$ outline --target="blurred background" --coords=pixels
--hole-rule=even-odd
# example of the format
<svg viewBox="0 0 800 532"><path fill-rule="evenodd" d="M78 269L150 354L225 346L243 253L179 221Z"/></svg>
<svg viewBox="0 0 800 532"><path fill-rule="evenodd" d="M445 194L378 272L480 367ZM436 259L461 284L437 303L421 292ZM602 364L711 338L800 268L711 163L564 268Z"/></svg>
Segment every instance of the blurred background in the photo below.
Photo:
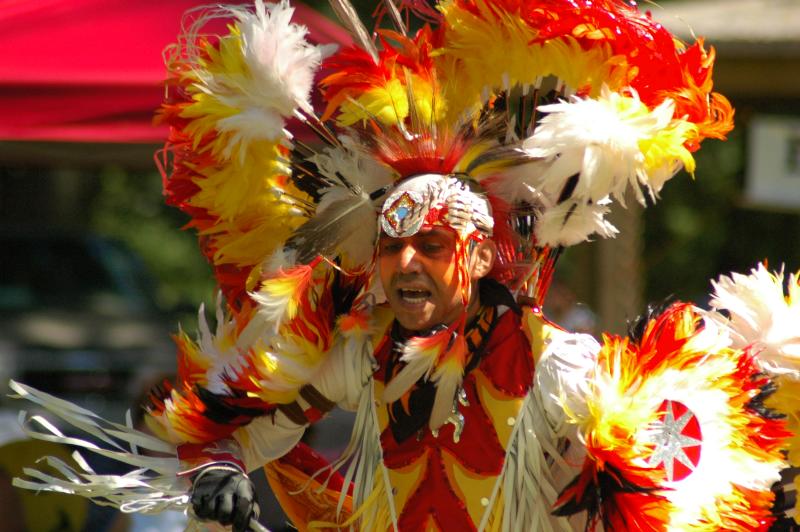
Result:
<svg viewBox="0 0 800 532"><path fill-rule="evenodd" d="M166 130L151 121L163 95L162 50L178 35L182 12L205 2L193 0L40 0L36 2L0 0L0 203L0 414L0 445L23 439L14 422L16 406L7 399L9 377L74 400L118 421L149 385L174 372L174 350L169 336L179 328L194 331L199 303L213 304L215 291L210 269L201 256L193 233L179 230L187 218L164 205L154 155L166 139ZM792 272L800 268L800 2L793 0L666 0L641 7L686 41L702 35L716 50L715 89L733 101L737 126L726 142L707 140L698 154L695 180L682 172L666 186L656 207L644 210L633 201L613 214L621 235L615 240L591 242L565 251L546 309L555 321L575 330L623 332L627 320L642 311L644 304L672 296L704 305L710 290L709 280L732 271L746 272L760 261ZM350 38L335 25L327 3L298 4L296 19L309 27L312 42L349 44ZM32 530L137 529L85 508L58 515L63 528L27 527ZM325 455L342 444L341 438L316 443ZM375 2L355 2L365 17L371 13ZM346 416L332 420L335 428L347 423Z"/></svg>

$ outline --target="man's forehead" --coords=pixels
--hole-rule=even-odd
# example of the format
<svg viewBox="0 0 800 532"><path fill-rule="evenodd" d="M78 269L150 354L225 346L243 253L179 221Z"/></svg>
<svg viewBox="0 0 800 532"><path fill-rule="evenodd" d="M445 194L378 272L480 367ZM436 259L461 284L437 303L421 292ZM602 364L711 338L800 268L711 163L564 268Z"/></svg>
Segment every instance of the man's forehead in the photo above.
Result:
<svg viewBox="0 0 800 532"><path fill-rule="evenodd" d="M456 234L454 230L448 227L432 225L424 225L415 234L405 237L392 237L381 230L380 238L385 239L400 240L402 241L414 239L416 237L435 237L456 238Z"/></svg>

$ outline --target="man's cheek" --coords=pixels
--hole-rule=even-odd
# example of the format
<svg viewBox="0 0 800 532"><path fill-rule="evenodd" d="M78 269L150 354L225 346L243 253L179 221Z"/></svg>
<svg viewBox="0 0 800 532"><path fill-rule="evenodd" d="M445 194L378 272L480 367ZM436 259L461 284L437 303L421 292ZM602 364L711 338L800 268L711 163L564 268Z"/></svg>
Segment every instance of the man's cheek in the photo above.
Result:
<svg viewBox="0 0 800 532"><path fill-rule="evenodd" d="M390 289L392 276L393 273L388 262L385 258L379 256L377 263L378 273L378 277L381 283L381 285L385 293L388 295Z"/></svg>
<svg viewBox="0 0 800 532"><path fill-rule="evenodd" d="M440 282L442 286L451 286L454 279L454 275L455 269L452 261L445 261L434 261L430 264L429 269L430 276L438 285Z"/></svg>

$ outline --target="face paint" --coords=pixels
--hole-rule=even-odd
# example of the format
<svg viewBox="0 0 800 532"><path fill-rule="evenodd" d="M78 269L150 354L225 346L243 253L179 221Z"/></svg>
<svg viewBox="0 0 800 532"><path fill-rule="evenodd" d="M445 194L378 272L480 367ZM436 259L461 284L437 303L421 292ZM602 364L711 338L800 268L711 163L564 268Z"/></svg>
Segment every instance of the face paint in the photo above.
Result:
<svg viewBox="0 0 800 532"><path fill-rule="evenodd" d="M388 301L393 310L400 325L411 331L425 331L438 324L449 324L456 320L464 311L457 264L457 236L453 230L442 227L425 227L410 237L400 238L383 235L379 242L378 261L379 275Z"/></svg>

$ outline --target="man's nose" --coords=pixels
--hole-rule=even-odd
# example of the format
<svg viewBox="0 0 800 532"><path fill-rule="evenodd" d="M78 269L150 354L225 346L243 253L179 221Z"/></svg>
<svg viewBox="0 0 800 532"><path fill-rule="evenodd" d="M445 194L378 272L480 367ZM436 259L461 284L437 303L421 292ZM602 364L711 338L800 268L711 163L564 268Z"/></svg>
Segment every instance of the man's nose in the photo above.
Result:
<svg viewBox="0 0 800 532"><path fill-rule="evenodd" d="M403 247L400 256L400 271L404 273L420 271L420 264L417 252L413 245L408 244Z"/></svg>

